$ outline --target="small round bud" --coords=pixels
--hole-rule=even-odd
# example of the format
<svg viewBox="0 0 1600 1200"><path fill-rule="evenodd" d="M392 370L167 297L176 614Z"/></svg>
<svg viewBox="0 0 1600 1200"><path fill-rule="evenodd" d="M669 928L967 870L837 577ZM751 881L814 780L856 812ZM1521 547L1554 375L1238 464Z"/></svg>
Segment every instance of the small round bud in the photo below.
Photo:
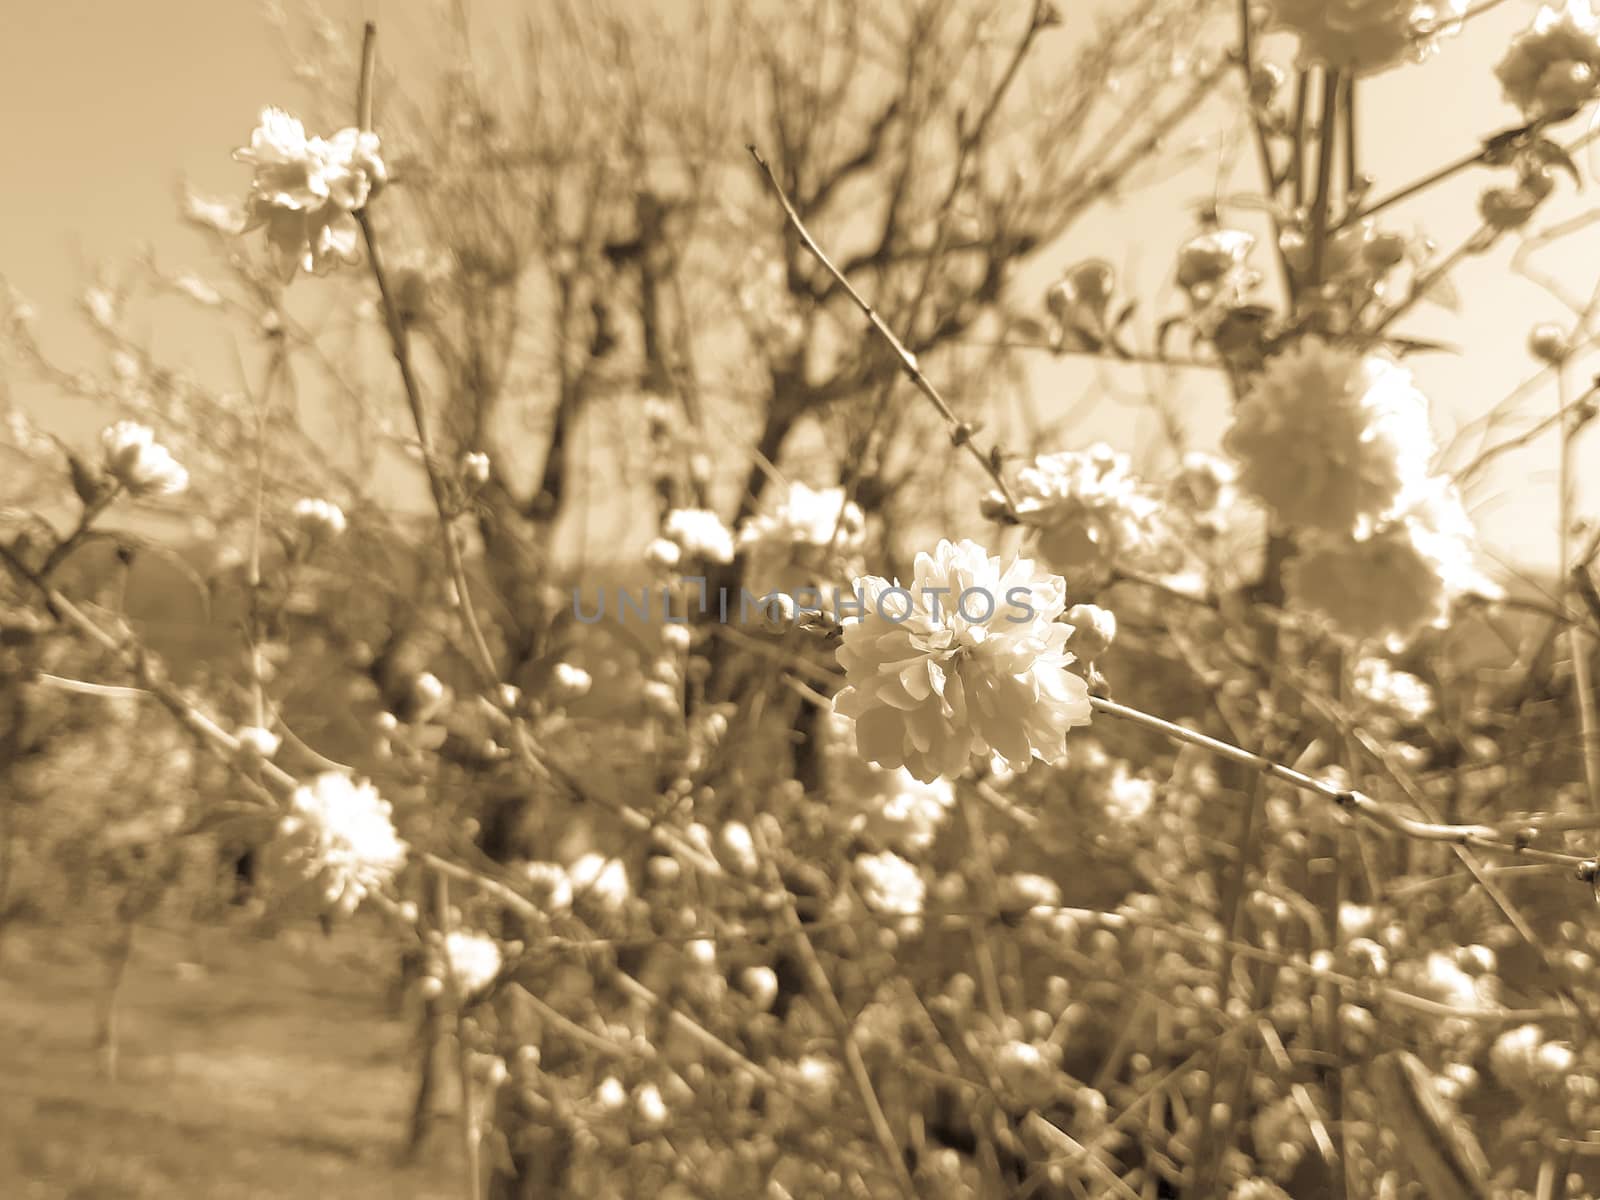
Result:
<svg viewBox="0 0 1600 1200"><path fill-rule="evenodd" d="M1074 628L1067 642L1067 647L1082 662L1092 661L1104 653L1110 646L1115 638L1117 629L1115 617L1111 611L1092 604L1077 604L1066 613L1066 622Z"/></svg>
<svg viewBox="0 0 1600 1200"><path fill-rule="evenodd" d="M1559 326L1553 323L1541 323L1533 328L1528 337L1528 350L1533 357L1549 365L1556 365L1564 361L1572 351L1566 332Z"/></svg>
<svg viewBox="0 0 1600 1200"><path fill-rule="evenodd" d="M470 489L476 490L488 482L491 472L491 463L487 454L481 452L473 451L463 454L460 466L460 477L463 484Z"/></svg>
<svg viewBox="0 0 1600 1200"><path fill-rule="evenodd" d="M668 649L680 654L686 652L691 644L692 638L691 632L685 624L669 623L662 628L661 638L663 645Z"/></svg>
<svg viewBox="0 0 1600 1200"><path fill-rule="evenodd" d="M645 559L648 564L659 569L666 570L676 567L682 559L682 548L675 542L666 538L656 538L650 542L645 551Z"/></svg>

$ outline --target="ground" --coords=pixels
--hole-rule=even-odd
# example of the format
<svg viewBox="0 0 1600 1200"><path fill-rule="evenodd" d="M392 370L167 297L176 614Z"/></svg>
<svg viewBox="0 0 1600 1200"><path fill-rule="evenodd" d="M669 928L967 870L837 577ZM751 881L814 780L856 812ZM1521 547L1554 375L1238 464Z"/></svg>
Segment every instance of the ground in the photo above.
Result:
<svg viewBox="0 0 1600 1200"><path fill-rule="evenodd" d="M351 929L325 938L313 923L310 935L283 934L269 940L238 926L178 935L157 929L140 931L121 998L121 1046L117 1081L105 1081L91 1044L102 972L87 937L34 929L8 933L0 976L0 1196L31 1200L76 1200L228 1196L233 1200L335 1196L342 1200L459 1195L451 1137L441 1129L416 1167L396 1160L411 1096L414 1024L391 1006L389 972Z"/></svg>

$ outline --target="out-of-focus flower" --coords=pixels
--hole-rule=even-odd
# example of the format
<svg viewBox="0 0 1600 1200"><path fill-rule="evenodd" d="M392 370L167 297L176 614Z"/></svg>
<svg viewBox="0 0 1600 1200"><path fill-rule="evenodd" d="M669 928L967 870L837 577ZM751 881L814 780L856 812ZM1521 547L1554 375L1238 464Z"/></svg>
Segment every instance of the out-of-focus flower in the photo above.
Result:
<svg viewBox="0 0 1600 1200"><path fill-rule="evenodd" d="M1108 308L1115 288L1115 275L1111 264L1098 258L1077 264L1046 293L1046 308L1063 329L1074 329L1093 334L1106 333Z"/></svg>
<svg viewBox="0 0 1600 1200"><path fill-rule="evenodd" d="M715 512L699 509L677 509L668 513L662 527L663 534L690 556L714 563L729 563L734 555L734 538Z"/></svg>
<svg viewBox="0 0 1600 1200"><path fill-rule="evenodd" d="M1405 642L1425 626L1443 627L1447 623L1451 604L1465 593L1495 596L1500 590L1476 568L1473 553L1473 528L1453 487L1443 479L1426 480L1397 505L1397 511L1373 529L1358 527L1356 537L1312 535L1287 565L1284 580L1294 604L1324 615L1348 636Z"/></svg>
<svg viewBox="0 0 1600 1200"><path fill-rule="evenodd" d="M220 307L223 298L218 291L203 279L191 273L185 273L175 278L172 285L196 302L208 307Z"/></svg>
<svg viewBox="0 0 1600 1200"><path fill-rule="evenodd" d="M530 896L547 916L562 916L570 912L573 901L573 886L567 870L558 863L539 861L525 863L522 868Z"/></svg>
<svg viewBox="0 0 1600 1200"><path fill-rule="evenodd" d="M907 917L919 916L923 910L926 886L921 874L913 864L891 851L884 851L879 853L858 855L853 864L863 901L872 911L888 915Z"/></svg>
<svg viewBox="0 0 1600 1200"><path fill-rule="evenodd" d="M845 490L839 487L813 489L802 482L789 484L782 498L770 512L749 518L740 529L739 544L742 548L771 544L787 549L793 547L833 547L843 550L857 549L862 542L864 519L860 507L846 499Z"/></svg>
<svg viewBox="0 0 1600 1200"><path fill-rule="evenodd" d="M1119 762L1107 785L1105 807L1107 815L1115 821L1124 824L1138 821L1147 815L1154 806L1156 791L1155 781L1130 775L1125 765Z"/></svg>
<svg viewBox="0 0 1600 1200"><path fill-rule="evenodd" d="M1082 452L1069 451L1039 457L1018 472L1016 484L1016 516L1035 533L1035 544L1047 567L1063 575L1070 586L1086 588L1098 585L1118 561L1140 562L1160 547L1163 531L1159 521L1159 506L1130 472L1128 458L1102 443Z"/></svg>
<svg viewBox="0 0 1600 1200"><path fill-rule="evenodd" d="M1589 0L1568 0L1560 7L1542 6L1529 29L1515 38L1495 70L1507 100L1519 107L1532 120L1577 108L1592 99L1600 85L1600 23Z"/></svg>
<svg viewBox="0 0 1600 1200"><path fill-rule="evenodd" d="M866 759L893 770L904 767L921 782L958 776L978 757L997 753L1015 766L1063 752L1066 730L1090 722L1086 683L1067 669L1074 657L1064 648L1071 629L1055 621L1066 607L1066 585L1060 577L1039 572L1031 560L1017 559L1005 567L976 543L941 541L934 554L919 553L911 589L872 575L854 581L865 612L845 620L838 656L848 682L835 698L835 711L854 719L858 752Z"/></svg>
<svg viewBox="0 0 1600 1200"><path fill-rule="evenodd" d="M154 434L147 426L129 421L120 421L103 431L101 440L104 453L104 471L134 497L178 494L188 486L188 472L176 461L165 447L154 441Z"/></svg>
<svg viewBox="0 0 1600 1200"><path fill-rule="evenodd" d="M1354 668L1352 685L1357 694L1371 703L1394 712L1412 723L1419 723L1434 711L1435 703L1431 688L1416 676L1396 669L1385 659L1373 656L1361 659Z"/></svg>
<svg viewBox="0 0 1600 1200"><path fill-rule="evenodd" d="M679 689L662 680L651 679L644 682L641 688L641 692L647 707L653 714L667 720L671 720L683 715L682 699Z"/></svg>
<svg viewBox="0 0 1600 1200"><path fill-rule="evenodd" d="M488 987L499 973L503 962L501 951L494 939L484 934L457 930L447 934L444 943L444 950L451 976L461 996L470 997Z"/></svg>
<svg viewBox="0 0 1600 1200"><path fill-rule="evenodd" d="M646 548L644 556L647 563L660 570L668 570L678 565L682 558L683 551L677 543L666 538L659 537L652 540Z"/></svg>
<svg viewBox="0 0 1600 1200"><path fill-rule="evenodd" d="M1214 455L1198 451L1187 452L1170 484L1169 491L1174 500L1188 510L1201 515L1213 513L1231 503L1237 473L1232 464Z"/></svg>
<svg viewBox="0 0 1600 1200"><path fill-rule="evenodd" d="M1425 397L1412 385L1410 373L1385 357L1357 354L1308 337L1271 360L1239 404L1223 445L1241 463L1240 484L1271 507L1282 522L1302 528L1349 533L1361 518L1375 518L1391 510L1404 489L1425 477L1433 445Z"/></svg>
<svg viewBox="0 0 1600 1200"><path fill-rule="evenodd" d="M1244 295L1258 279L1247 265L1248 256L1255 244L1254 236L1244 231L1233 229L1216 229L1189 240L1178 252L1176 272L1177 282L1198 304L1207 305L1216 302L1242 303Z"/></svg>
<svg viewBox="0 0 1600 1200"><path fill-rule="evenodd" d="M865 806L867 811L855 820L860 829L905 853L923 853L931 846L939 830L947 820L954 804L954 791L947 780L939 779L925 784L903 769L884 775L885 790L867 799Z"/></svg>
<svg viewBox="0 0 1600 1200"><path fill-rule="evenodd" d="M287 872L319 886L322 900L331 908L348 916L365 896L386 886L405 863L407 849L392 824L391 809L369 782L353 780L340 772L325 772L293 792L288 815L279 823L279 836L270 848L269 859Z"/></svg>
<svg viewBox="0 0 1600 1200"><path fill-rule="evenodd" d="M632 893L626 869L620 860L595 852L589 852L579 857L567 870L576 902L589 904L611 915L619 914L630 899Z"/></svg>
<svg viewBox="0 0 1600 1200"><path fill-rule="evenodd" d="M326 500L318 498L303 498L295 503L293 510L294 523L304 536L312 540L331 540L341 535L347 527L346 517L338 506Z"/></svg>
<svg viewBox="0 0 1600 1200"><path fill-rule="evenodd" d="M269 243L287 279L298 269L320 273L338 260L355 261L359 231L353 215L387 179L377 134L346 127L328 139L307 136L300 121L278 108L264 109L249 146L235 151L235 158L255 167L246 229L266 225Z"/></svg>
<svg viewBox="0 0 1600 1200"><path fill-rule="evenodd" d="M186 188L183 200L183 218L192 224L225 236L237 235L244 230L247 220L247 213L236 201L205 196Z"/></svg>
<svg viewBox="0 0 1600 1200"><path fill-rule="evenodd" d="M1440 35L1455 32L1466 9L1466 0L1436 0L1431 4L1412 0L1273 0L1274 26L1295 32L1300 42L1301 60L1343 70L1367 72L1383 70L1409 60L1419 61L1432 52Z"/></svg>
<svg viewBox="0 0 1600 1200"><path fill-rule="evenodd" d="M119 304L116 295L105 287L89 287L84 293L82 299L86 311L97 326L106 330L113 330L119 317Z"/></svg>

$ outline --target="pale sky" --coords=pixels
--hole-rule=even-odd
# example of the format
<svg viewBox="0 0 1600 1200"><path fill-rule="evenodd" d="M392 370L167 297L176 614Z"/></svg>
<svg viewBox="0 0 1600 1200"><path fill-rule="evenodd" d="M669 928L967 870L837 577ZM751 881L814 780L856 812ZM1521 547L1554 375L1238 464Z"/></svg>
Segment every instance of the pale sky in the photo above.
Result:
<svg viewBox="0 0 1600 1200"><path fill-rule="evenodd" d="M0 44L0 137L7 149L6 219L0 222L0 272L36 304L46 349L68 365L93 349L74 306L96 263L124 262L145 242L172 267L205 265L204 250L175 217L179 182L186 177L204 192L241 192L248 180L229 152L247 138L262 105L298 99L274 34L250 0L141 0L140 4L55 0L48 4L12 4ZM1362 84L1361 155L1383 192L1473 148L1481 135L1515 123L1518 114L1501 100L1491 70L1512 33L1531 19L1532 4L1512 0L1474 22L1425 66L1400 70ZM1556 300L1507 272L1510 244L1484 259L1467 263L1453 276L1463 299L1460 314L1424 307L1406 324L1406 332L1460 346L1463 354L1410 359L1442 435L1485 410L1537 369L1523 347L1534 323L1571 320ZM1079 225L1066 245L1040 256L1036 274L1045 279L1078 257L1103 256L1128 270L1145 319L1178 309L1169 282L1172 253L1191 229L1193 205L1215 185L1215 148L1206 159ZM1470 498L1486 548L1496 556L1534 564L1554 559L1554 443L1548 437L1505 459ZM1474 228L1477 193L1502 177L1480 170L1388 215L1395 229L1426 229L1446 248ZM356 38L363 17L378 19L392 54L432 5L428 0L343 0L329 8ZM1100 380L1119 381L1091 365L1044 360L1029 366L1039 408L1065 410ZM1600 274L1600 226L1546 249L1540 258L1584 296ZM49 393L21 392L43 426L65 437L82 437L100 421ZM1111 398L1099 405L1082 432L1127 447L1151 424ZM1586 192L1578 196L1566 180L1534 226L1540 230L1589 209L1598 160L1585 154ZM1212 380L1185 381L1200 440L1215 439L1222 414ZM219 348L184 345L184 330L148 330L157 349L177 361L213 362ZM1600 438L1591 430L1579 458L1589 478L1579 511L1592 513L1600 503ZM1600 365L1599 355L1576 362L1570 378L1579 389ZM1199 119L1176 144L1217 133L1218 120ZM1528 412L1546 414L1555 403L1553 387L1530 398ZM1583 131L1576 121L1561 131L1563 141ZM1247 175L1238 173L1230 190L1244 191ZM1271 266L1263 247L1257 265Z"/></svg>

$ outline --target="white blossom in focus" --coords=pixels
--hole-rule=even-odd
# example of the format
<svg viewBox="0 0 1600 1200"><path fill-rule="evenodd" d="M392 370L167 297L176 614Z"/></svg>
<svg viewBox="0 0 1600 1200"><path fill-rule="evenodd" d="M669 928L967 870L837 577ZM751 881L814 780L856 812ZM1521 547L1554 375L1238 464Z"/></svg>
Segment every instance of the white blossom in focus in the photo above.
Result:
<svg viewBox="0 0 1600 1200"><path fill-rule="evenodd" d="M1302 61L1347 71L1370 72L1425 58L1433 49L1439 36L1457 30L1468 0L1435 0L1431 4L1412 0L1272 0L1274 26L1295 32L1299 40Z"/></svg>
<svg viewBox="0 0 1600 1200"><path fill-rule="evenodd" d="M976 543L941 541L934 554L919 553L909 589L872 575L854 581L865 613L845 619L838 655L848 683L835 697L835 711L854 719L857 748L862 757L890 769L904 768L922 782L959 776L974 760L996 752L1014 766L1063 753L1067 730L1090 722L1086 683L1067 669L1074 657L1064 648L1072 628L1056 620L1066 608L1066 586L1061 577L1038 571L1031 560L1017 558L1005 567Z"/></svg>
<svg viewBox="0 0 1600 1200"><path fill-rule="evenodd" d="M469 997L483 990L492 982L501 969L502 955L496 940L486 935L457 930L447 934L444 943L444 950L452 978L462 997Z"/></svg>
<svg viewBox="0 0 1600 1200"><path fill-rule="evenodd" d="M188 486L189 475L165 447L154 441L154 434L147 426L129 421L120 421L104 430L101 437L104 454L103 465L106 474L117 481L132 497L178 494Z"/></svg>
<svg viewBox="0 0 1600 1200"><path fill-rule="evenodd" d="M1518 106L1529 119L1536 119L1579 107L1593 99L1600 86L1600 22L1589 0L1568 0L1560 7L1542 6L1529 29L1516 37L1495 70L1507 100Z"/></svg>
<svg viewBox="0 0 1600 1200"><path fill-rule="evenodd" d="M387 180L377 134L348 127L328 138L308 137L301 122L281 109L266 108L248 146L236 151L234 157L255 167L246 229L265 226L269 243L286 280L298 269L321 273L339 260L356 261L359 228L352 214L365 206L371 194Z"/></svg>
<svg viewBox="0 0 1600 1200"><path fill-rule="evenodd" d="M365 896L386 886L405 863L407 850L392 824L391 809L369 782L353 780L340 772L326 772L296 789L290 799L290 813L282 820L270 857L284 870L318 886L327 906L348 916Z"/></svg>
<svg viewBox="0 0 1600 1200"><path fill-rule="evenodd" d="M663 524L663 534L689 555L713 563L729 563L734 555L734 540L732 534L713 511L698 509L677 509L668 513Z"/></svg>
<svg viewBox="0 0 1600 1200"><path fill-rule="evenodd" d="M1223 439L1225 448L1240 464L1239 485L1265 502L1285 525L1348 534L1362 518L1374 519L1391 510L1404 491L1426 476L1433 445L1425 397L1412 385L1410 372L1385 357L1358 354L1309 337L1271 359L1236 408L1234 423Z"/></svg>

